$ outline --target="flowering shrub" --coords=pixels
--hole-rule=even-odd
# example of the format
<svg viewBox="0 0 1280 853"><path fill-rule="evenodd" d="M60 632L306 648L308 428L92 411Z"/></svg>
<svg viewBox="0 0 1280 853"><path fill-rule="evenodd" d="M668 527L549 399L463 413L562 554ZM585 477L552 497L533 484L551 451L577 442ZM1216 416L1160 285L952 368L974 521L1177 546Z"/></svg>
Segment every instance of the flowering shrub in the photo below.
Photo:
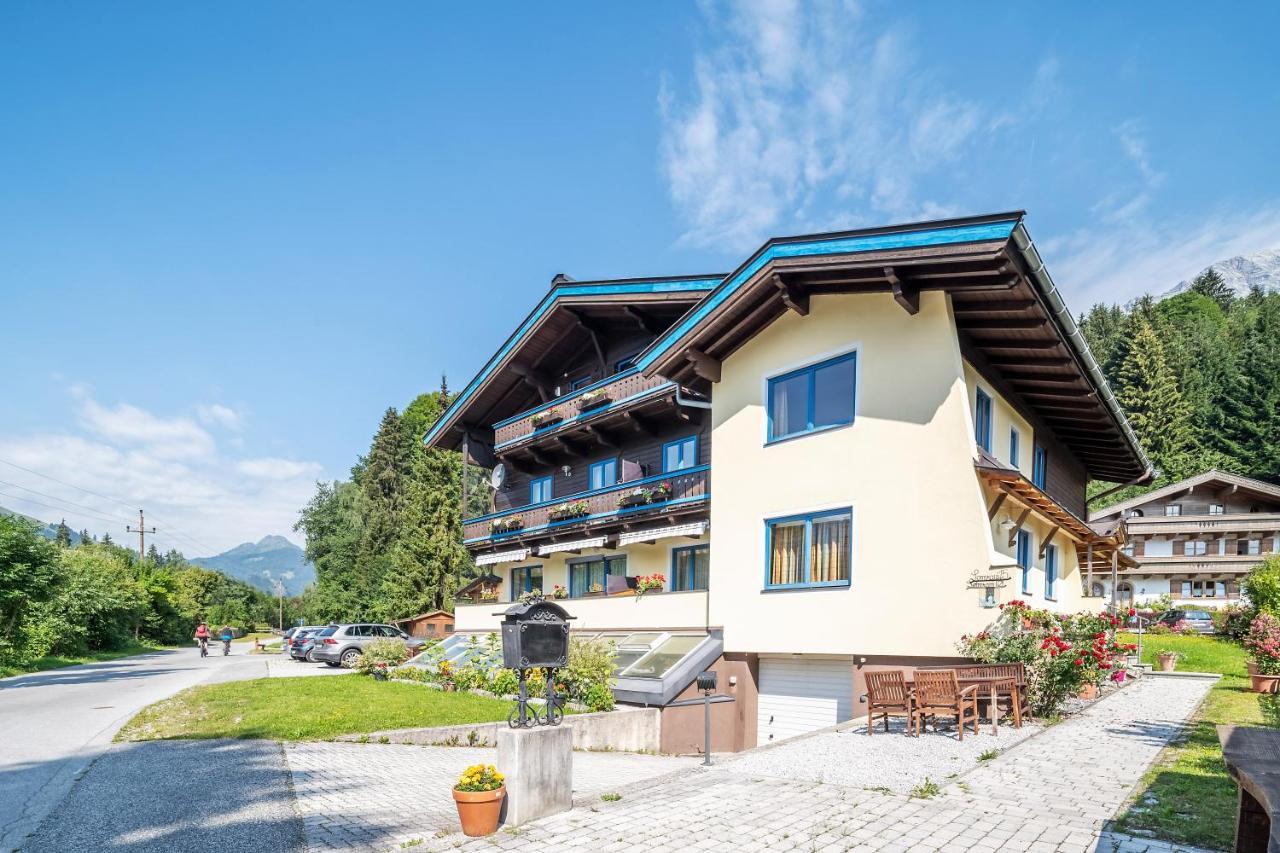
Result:
<svg viewBox="0 0 1280 853"><path fill-rule="evenodd" d="M1273 555L1251 570L1242 583L1242 589L1258 612L1280 616L1280 555Z"/></svg>
<svg viewBox="0 0 1280 853"><path fill-rule="evenodd" d="M1280 620L1268 613L1260 613L1252 622L1249 630L1244 639L1244 645L1252 662L1256 665L1258 673L1264 675L1280 675Z"/></svg>
<svg viewBox="0 0 1280 853"><path fill-rule="evenodd" d="M524 524L522 517L518 515L507 516L507 517L495 520L490 523L490 533L495 534L514 531L522 529Z"/></svg>
<svg viewBox="0 0 1280 853"><path fill-rule="evenodd" d="M455 790L466 792L481 792L498 790L504 786L504 775L497 770L493 765L478 764L467 768L464 772L455 786Z"/></svg>
<svg viewBox="0 0 1280 853"><path fill-rule="evenodd" d="M1248 632L1254 617L1252 608L1239 604L1229 604L1212 612L1212 619L1217 633L1240 642Z"/></svg>
<svg viewBox="0 0 1280 853"><path fill-rule="evenodd" d="M1015 600L1002 605L1000 618L990 628L975 635L963 635L956 648L963 654L985 663L1022 663L1026 666L1028 702L1036 715L1050 715L1058 711L1064 701L1077 693L1086 685L1096 685L1107 679L1122 681L1125 673L1123 658L1133 647L1114 643L1114 630L1123 624L1128 614L1116 616L1105 613L1056 614L1050 611L1033 609L1023 601Z"/></svg>
<svg viewBox="0 0 1280 853"><path fill-rule="evenodd" d="M521 604L529 604L543 598L543 593L541 589L536 587L521 594L518 599Z"/></svg>
<svg viewBox="0 0 1280 853"><path fill-rule="evenodd" d="M1179 620L1173 627L1173 631L1178 634L1186 636L1197 635L1198 631L1184 620Z"/></svg>
<svg viewBox="0 0 1280 853"><path fill-rule="evenodd" d="M550 515L554 518L559 519L584 516L588 514L589 510L589 506L587 500L580 500L562 503L551 510Z"/></svg>
<svg viewBox="0 0 1280 853"><path fill-rule="evenodd" d="M368 645L357 660L354 668L362 674L371 675L377 671L385 675L389 668L393 668L404 662L408 657L408 650L403 642L391 639L376 640Z"/></svg>

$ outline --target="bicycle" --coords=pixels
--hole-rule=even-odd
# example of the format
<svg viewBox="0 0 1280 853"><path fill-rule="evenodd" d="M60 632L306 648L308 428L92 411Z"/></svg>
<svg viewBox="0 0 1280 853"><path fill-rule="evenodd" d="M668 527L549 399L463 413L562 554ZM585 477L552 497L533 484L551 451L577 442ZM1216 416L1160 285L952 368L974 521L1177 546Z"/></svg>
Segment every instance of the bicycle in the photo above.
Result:
<svg viewBox="0 0 1280 853"><path fill-rule="evenodd" d="M198 638L201 659L208 657L208 638Z"/></svg>

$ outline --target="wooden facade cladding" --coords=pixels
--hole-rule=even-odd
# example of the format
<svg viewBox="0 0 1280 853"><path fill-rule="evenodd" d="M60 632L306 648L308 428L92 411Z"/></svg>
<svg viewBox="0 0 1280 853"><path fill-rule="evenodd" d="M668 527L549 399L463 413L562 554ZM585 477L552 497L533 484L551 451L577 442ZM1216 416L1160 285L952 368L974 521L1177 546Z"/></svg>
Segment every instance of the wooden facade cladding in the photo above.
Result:
<svg viewBox="0 0 1280 853"><path fill-rule="evenodd" d="M515 548L548 541L581 538L619 532L635 525L690 516L705 517L708 511L710 468L706 464L692 468L649 476L600 489L574 493L536 504L512 508L463 522L465 544L473 550ZM556 517L565 505L574 505L571 517ZM637 489L647 493L644 500L631 496ZM510 530L502 525L519 525Z"/></svg>
<svg viewBox="0 0 1280 853"><path fill-rule="evenodd" d="M660 377L647 377L632 369L563 396L494 425L495 452L500 454L542 439L580 429L639 402L653 399L661 394L674 395L675 385ZM595 395L592 400L583 400L583 394Z"/></svg>
<svg viewBox="0 0 1280 853"><path fill-rule="evenodd" d="M1152 536L1194 538L1216 537L1237 538L1254 538L1247 535L1254 533L1274 536L1280 534L1280 513L1251 513L1227 513L1215 515L1132 517L1126 519L1126 526L1132 536Z"/></svg>

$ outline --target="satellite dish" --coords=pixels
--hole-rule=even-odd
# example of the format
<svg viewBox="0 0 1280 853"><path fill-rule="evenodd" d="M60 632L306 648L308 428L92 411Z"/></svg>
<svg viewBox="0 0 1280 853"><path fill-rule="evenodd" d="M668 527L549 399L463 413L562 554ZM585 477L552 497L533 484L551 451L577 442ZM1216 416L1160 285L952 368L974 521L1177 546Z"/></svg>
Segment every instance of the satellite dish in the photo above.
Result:
<svg viewBox="0 0 1280 853"><path fill-rule="evenodd" d="M490 480L490 485L495 491L500 490L505 482L506 477L505 466L503 463L499 463L492 469Z"/></svg>

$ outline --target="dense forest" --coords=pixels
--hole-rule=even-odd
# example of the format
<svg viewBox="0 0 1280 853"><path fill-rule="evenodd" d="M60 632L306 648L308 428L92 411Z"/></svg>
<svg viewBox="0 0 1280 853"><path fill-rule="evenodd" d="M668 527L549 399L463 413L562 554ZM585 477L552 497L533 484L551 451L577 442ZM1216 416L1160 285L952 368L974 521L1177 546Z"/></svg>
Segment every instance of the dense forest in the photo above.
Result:
<svg viewBox="0 0 1280 853"><path fill-rule="evenodd" d="M461 457L455 452L424 448L423 436L448 405L451 396L443 379L440 390L419 395L402 413L391 407L385 413L368 452L357 461L348 480L319 483L311 501L303 508L296 529L306 535L306 556L315 565L316 583L300 597L301 612L310 624L343 619L391 620L437 609L452 609L453 595L474 570L473 562L462 543L459 499L461 491Z"/></svg>
<svg viewBox="0 0 1280 853"><path fill-rule="evenodd" d="M18 665L49 655L66 656L124 648L133 643L181 644L189 641L200 618L216 626L226 624L239 628L276 623L278 600L249 585L217 572L191 565L177 550L161 556L153 547L145 558L106 539L97 541L83 531L75 545L65 523L59 525L55 541L40 535L35 524L20 517L0 514L0 667Z"/></svg>
<svg viewBox="0 0 1280 853"><path fill-rule="evenodd" d="M1280 293L1258 290L1238 297L1212 268L1196 278L1188 291L1159 301L1147 295L1126 307L1098 304L1080 318L1080 326L1138 436L1161 475L1154 488L1214 468L1261 478L1280 478ZM1106 497L1107 504L1145 490L1135 487ZM1093 483L1090 494L1097 494L1115 484Z"/></svg>

